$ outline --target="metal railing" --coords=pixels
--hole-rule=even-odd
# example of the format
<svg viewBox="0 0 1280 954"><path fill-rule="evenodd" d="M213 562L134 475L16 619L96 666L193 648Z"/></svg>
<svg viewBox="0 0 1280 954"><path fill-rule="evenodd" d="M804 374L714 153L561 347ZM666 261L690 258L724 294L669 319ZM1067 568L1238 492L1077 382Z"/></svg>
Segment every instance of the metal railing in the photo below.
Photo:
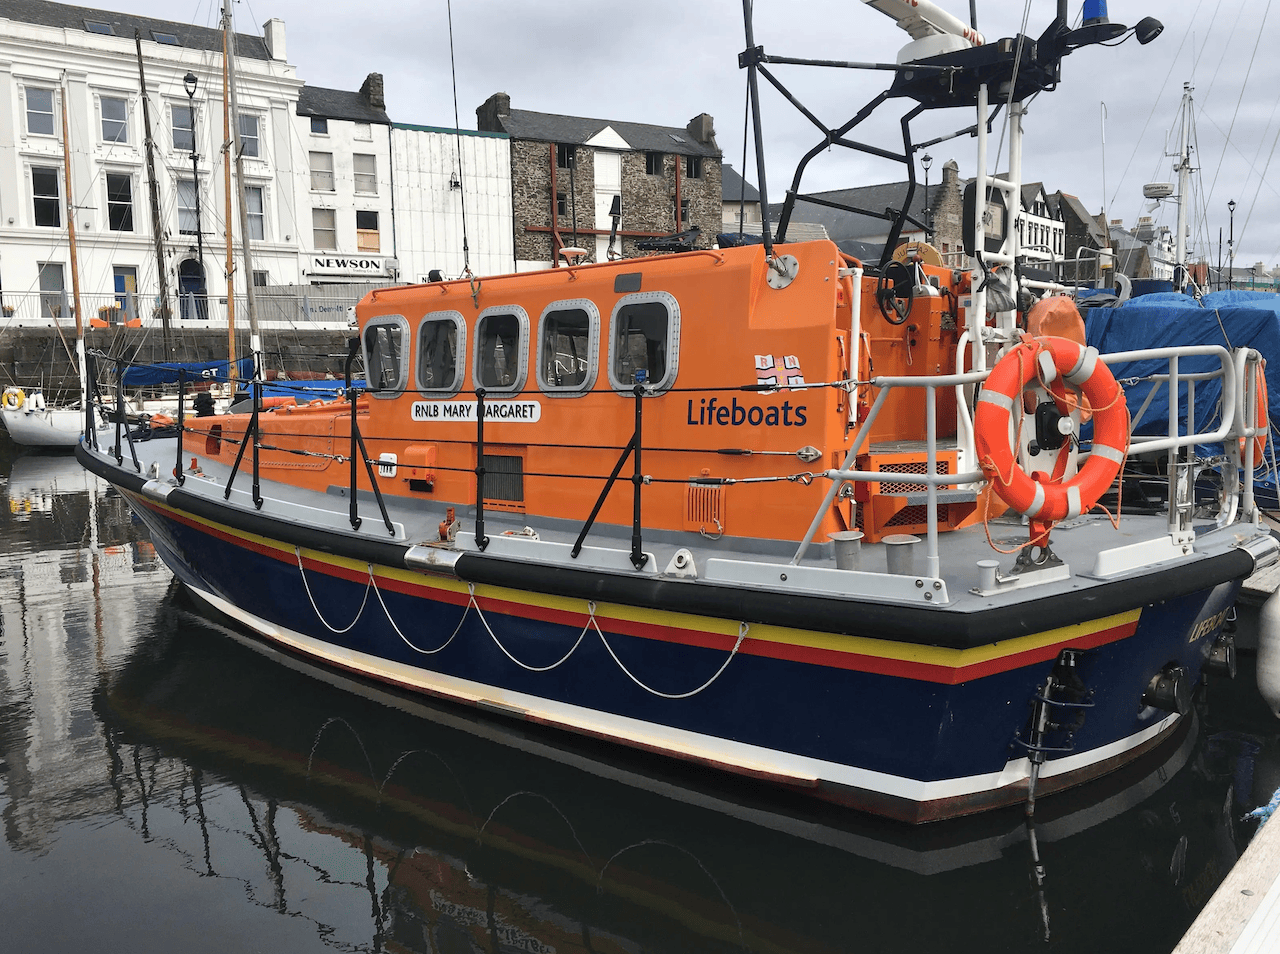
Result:
<svg viewBox="0 0 1280 954"><path fill-rule="evenodd" d="M345 330L349 326L353 309L363 295L362 291L339 297L310 293L276 294L259 291L255 296L260 326L265 329L302 329ZM127 327L158 328L163 324L157 295L82 293L80 299L86 328ZM67 327L75 322L74 306L68 291L3 293L1 311L5 324L30 327ZM187 293L173 295L170 302L171 320L179 327L227 327L227 302L225 297ZM236 304L237 324L246 324L247 304L237 295Z"/></svg>

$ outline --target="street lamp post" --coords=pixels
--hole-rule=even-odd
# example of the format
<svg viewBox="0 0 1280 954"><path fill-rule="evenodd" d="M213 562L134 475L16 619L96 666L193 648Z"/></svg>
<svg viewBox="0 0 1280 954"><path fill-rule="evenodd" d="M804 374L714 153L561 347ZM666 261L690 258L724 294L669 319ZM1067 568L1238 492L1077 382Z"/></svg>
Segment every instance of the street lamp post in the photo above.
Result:
<svg viewBox="0 0 1280 954"><path fill-rule="evenodd" d="M199 317L206 306L203 299L206 292L203 274L203 238L201 218L201 208L198 169L199 156L196 150L196 128L194 102L194 97L198 84L198 80L194 73L189 71L184 76L184 87L189 99L192 142L191 158L193 170L193 188L195 204L197 247L197 261L200 271L200 298L197 303L195 317Z"/></svg>
<svg viewBox="0 0 1280 954"><path fill-rule="evenodd" d="M1229 216L1228 259L1228 289L1233 288L1234 272L1234 211L1236 207L1235 199L1228 202Z"/></svg>
<svg viewBox="0 0 1280 954"><path fill-rule="evenodd" d="M925 239L927 243L932 243L933 239L931 224L930 197L929 186L929 172L933 161L931 156L927 153L921 158L921 164L924 170L925 180L925 193L924 197L925 203L924 211L925 229Z"/></svg>

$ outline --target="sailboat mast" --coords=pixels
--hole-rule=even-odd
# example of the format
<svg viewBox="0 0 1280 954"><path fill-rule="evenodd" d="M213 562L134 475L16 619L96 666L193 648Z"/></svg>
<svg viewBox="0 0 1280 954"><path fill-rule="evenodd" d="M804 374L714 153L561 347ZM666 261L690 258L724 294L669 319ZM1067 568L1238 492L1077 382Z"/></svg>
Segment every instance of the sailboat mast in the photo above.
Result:
<svg viewBox="0 0 1280 954"><path fill-rule="evenodd" d="M1193 120L1191 92L1193 88L1190 83L1184 83L1184 92L1182 102L1182 118L1177 169L1178 173L1178 201L1177 230L1175 239L1174 285L1176 291L1185 287L1187 271L1186 266L1186 239L1191 167L1189 151L1189 137L1190 127Z"/></svg>
<svg viewBox="0 0 1280 954"><path fill-rule="evenodd" d="M228 34L224 22L223 41L224 45L223 90L223 114L224 124L223 153L225 208L224 220L225 226L225 265L228 336L228 381L233 395L238 371L236 352L234 278L232 209L232 182L230 150L231 146L229 94L228 90L230 67L228 53Z"/></svg>
<svg viewBox="0 0 1280 954"><path fill-rule="evenodd" d="M262 373L261 362L261 342L257 320L250 246L250 234L245 194L242 149L235 75L236 44L229 5L223 4L223 25L229 59L227 71L229 87L235 164L242 242L243 269L251 337L250 345L254 360L256 374Z"/></svg>
<svg viewBox="0 0 1280 954"><path fill-rule="evenodd" d="M67 86L64 79L61 90L62 106L61 112L64 155L64 171L68 236L73 295L73 304L76 333L76 350L77 372L80 383L81 408L86 408L88 399L86 355L85 351L83 317L81 302L75 227L74 223L75 211L71 172L71 145L69 135Z"/></svg>
<svg viewBox="0 0 1280 954"><path fill-rule="evenodd" d="M163 233L160 226L160 207L154 161L154 147L142 54L140 30L135 29L135 36L145 134L146 158L152 219L152 230L155 249L160 300L159 304L164 342L166 353L172 350L170 338L170 307L163 247Z"/></svg>

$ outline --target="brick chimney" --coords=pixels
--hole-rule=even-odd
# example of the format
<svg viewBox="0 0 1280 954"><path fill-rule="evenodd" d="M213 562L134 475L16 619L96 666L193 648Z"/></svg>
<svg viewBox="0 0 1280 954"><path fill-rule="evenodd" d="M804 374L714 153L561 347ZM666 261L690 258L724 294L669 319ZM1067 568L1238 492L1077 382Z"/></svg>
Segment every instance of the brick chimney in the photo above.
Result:
<svg viewBox="0 0 1280 954"><path fill-rule="evenodd" d="M718 148L716 143L713 119L709 114L702 113L690 121L686 128L688 132L697 142L714 148Z"/></svg>
<svg viewBox="0 0 1280 954"><path fill-rule="evenodd" d="M508 93L500 92L492 95L476 110L477 122L477 130L487 132L506 132L501 119L510 115L510 97Z"/></svg>
<svg viewBox="0 0 1280 954"><path fill-rule="evenodd" d="M385 111L385 102L383 77L381 73L371 72L366 78L359 91L360 94L372 108Z"/></svg>

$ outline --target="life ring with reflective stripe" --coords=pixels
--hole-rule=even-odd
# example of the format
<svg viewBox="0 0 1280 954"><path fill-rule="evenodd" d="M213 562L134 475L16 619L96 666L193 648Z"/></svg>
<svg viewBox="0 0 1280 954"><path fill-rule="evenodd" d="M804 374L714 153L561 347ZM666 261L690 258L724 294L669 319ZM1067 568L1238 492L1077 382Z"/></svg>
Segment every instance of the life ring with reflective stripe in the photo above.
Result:
<svg viewBox="0 0 1280 954"><path fill-rule="evenodd" d="M1263 462L1270 431L1267 385L1264 372L1265 361L1255 365L1255 425L1262 428L1262 432L1254 436L1254 467ZM1246 453L1246 438L1238 438L1242 461Z"/></svg>
<svg viewBox="0 0 1280 954"><path fill-rule="evenodd" d="M983 386L976 409L974 422L977 457L994 490L1011 508L1043 524L1076 516L1091 509L1109 488L1126 457L1129 444L1129 418L1123 390L1099 356L1097 350L1066 339L1049 337L1025 338L998 362ZM1055 480L1037 472L1035 479L1020 467L1009 436L1014 408L1021 408L1023 389L1036 380L1049 387L1059 404L1070 408L1063 381L1080 390L1092 405L1094 432L1092 452L1077 474L1066 480Z"/></svg>
<svg viewBox="0 0 1280 954"><path fill-rule="evenodd" d="M21 388L13 387L4 389L2 400L4 408L10 410L16 410L22 407L25 402L25 393Z"/></svg>

